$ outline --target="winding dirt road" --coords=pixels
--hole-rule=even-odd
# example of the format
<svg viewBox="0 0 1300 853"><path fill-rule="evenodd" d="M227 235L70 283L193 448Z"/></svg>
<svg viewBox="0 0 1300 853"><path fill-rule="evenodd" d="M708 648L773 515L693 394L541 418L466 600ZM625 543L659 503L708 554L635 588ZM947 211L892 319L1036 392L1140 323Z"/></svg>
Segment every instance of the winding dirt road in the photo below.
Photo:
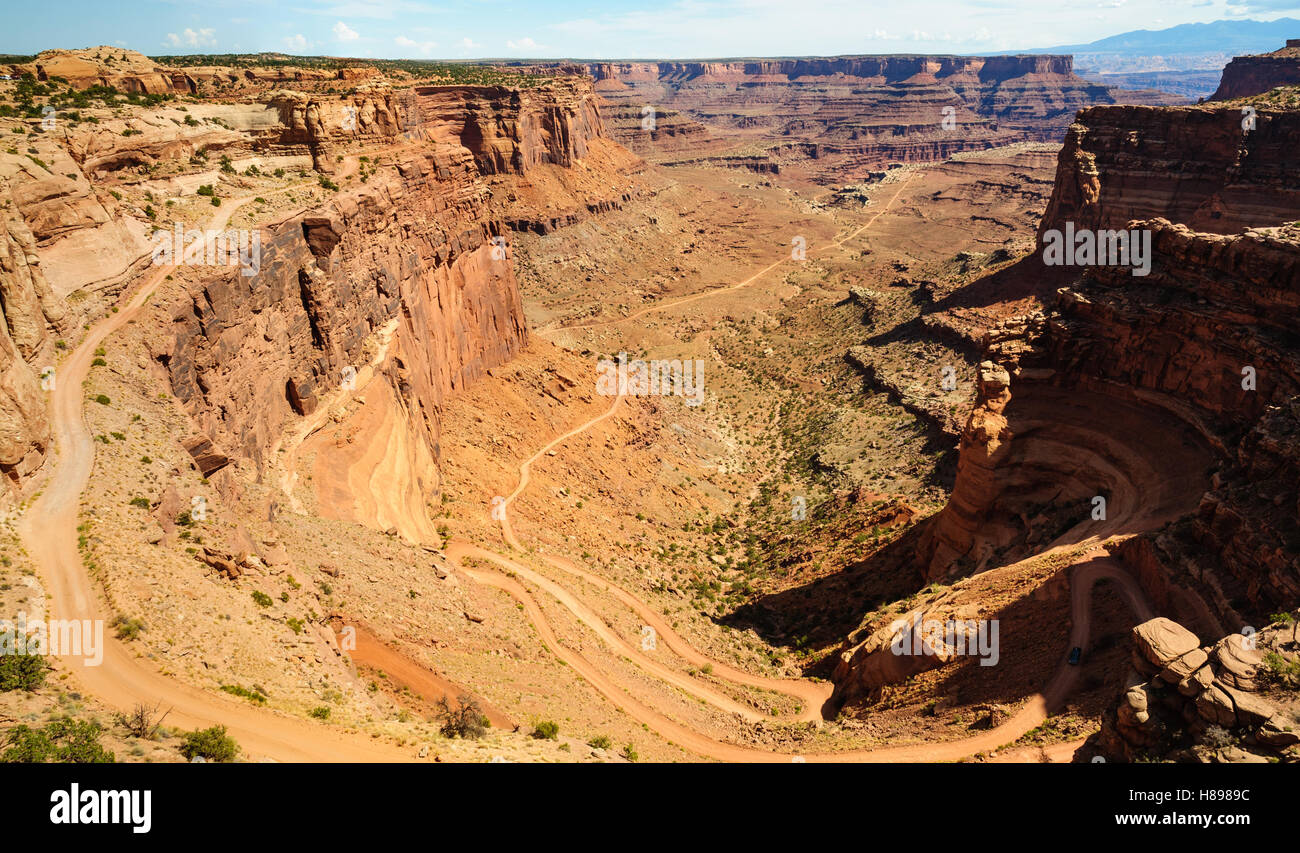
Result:
<svg viewBox="0 0 1300 853"><path fill-rule="evenodd" d="M808 755L767 751L723 742L686 727L632 697L626 689L576 651L561 643L533 595L508 571L544 589L608 645L660 679L720 709L748 719L770 719L713 688L644 655L564 587L521 562L464 542L452 541L446 552L467 576L519 600L545 646L622 711L688 751L717 760L744 762L800 761L853 762L951 761L1004 746L1044 721L1048 707L1062 700L1072 690L1079 670L1063 663L1043 694L1032 697L1012 718L988 732L958 741ZM59 457L40 498L21 518L19 530L48 587L51 615L66 619L99 619L105 616L77 549L79 498L93 470L94 446L84 419L83 383L98 344L136 317L171 267L153 270L122 309L98 323L60 366L50 412ZM411 760L409 753L367 736L249 706L238 700L188 686L162 674L116 639L106 639L103 664L93 668L74 658L65 662L84 689L115 709L128 710L139 701L169 707L172 724L194 728L223 723L249 756L280 760L369 762ZM801 702L800 720L817 721L831 688L827 683L758 677L700 654L675 633L659 613L627 591L559 556L539 555L551 566L607 591L652 627L674 653L696 667L711 665L714 675L733 683L789 695ZM1094 583L1107 578L1115 580L1139 617L1148 618L1149 611L1133 579L1100 550L1071 570L1073 628L1071 645L1086 645L1090 627L1090 593ZM508 507L528 486L531 465L553 448L614 416L624 400L618 395L608 410L554 439L519 466L519 481L499 513L503 538L510 546L523 550L508 521ZM747 286L791 259L782 259L735 285L699 293L586 327L618 323ZM859 229L814 251L839 247L871 226L901 196L906 180L887 205ZM233 200L216 212L207 227L220 230L247 198ZM469 557L501 567L501 572L464 565ZM292 493L292 478L281 482Z"/></svg>
<svg viewBox="0 0 1300 853"><path fill-rule="evenodd" d="M724 761L747 762L798 761L833 762L950 762L1001 748L1045 722L1049 708L1061 704L1073 689L1080 671L1063 660L1044 692L1032 696L1016 714L1002 724L980 735L956 741L806 755L766 751L723 742L681 725L632 697L629 692L578 652L561 644L533 595L511 576L464 565L466 556L491 563L544 589L610 646L648 672L722 710L731 711L750 721L760 716L710 688L638 652L569 591L523 563L457 539L447 544L446 553L471 579L506 592L522 604L545 646L617 707L673 743L702 756ZM789 695L801 701L800 721L819 722L833 688L827 683L760 677L704 656L683 640L653 608L622 588L563 557L537 553L547 564L604 590L635 612L677 655L695 667L711 666L713 675L733 683ZM1137 582L1101 548L1096 548L1070 569L1072 625L1071 646L1087 646L1091 625L1091 588L1106 578L1115 581L1140 622L1152 617ZM517 485L495 511L505 543L521 552L525 550L509 522L509 508L529 485L532 465L561 444L609 419L620 409L624 398L619 394L607 410L553 439L519 465ZM793 259L781 259L737 284L714 289L645 308L623 318L554 328L560 331L617 324L746 286ZM812 252L839 247L868 228L895 203L910 179L909 175L883 209L855 231ZM1074 752L1060 745L1045 750L1016 751L1027 756L1033 751L1060 759Z"/></svg>
<svg viewBox="0 0 1300 853"><path fill-rule="evenodd" d="M78 347L59 366L49 405L58 458L41 495L19 521L19 532L47 587L51 618L78 620L106 619L78 550L77 533L80 498L94 467L94 445L84 417L85 394L82 387L98 345L134 318L174 266L162 266L148 275L127 303L92 328ZM239 700L192 687L164 675L105 630L104 656L100 666L87 666L79 656L61 660L85 690L113 708L129 712L137 702L169 709L168 725L191 729L224 724L248 757L301 762L328 761L364 762L412 760L412 754L366 736L249 706ZM207 223L206 230L222 230L237 209L255 197L228 200Z"/></svg>

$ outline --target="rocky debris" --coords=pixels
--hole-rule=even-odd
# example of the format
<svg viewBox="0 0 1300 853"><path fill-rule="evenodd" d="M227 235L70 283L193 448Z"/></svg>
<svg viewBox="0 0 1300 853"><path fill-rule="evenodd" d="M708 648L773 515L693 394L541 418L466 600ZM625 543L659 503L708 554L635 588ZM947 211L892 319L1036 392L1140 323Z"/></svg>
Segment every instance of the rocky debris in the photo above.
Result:
<svg viewBox="0 0 1300 853"><path fill-rule="evenodd" d="M874 319L875 314L879 308L881 295L875 291L860 285L855 285L849 288L849 298L856 304L864 309L864 319L869 322Z"/></svg>
<svg viewBox="0 0 1300 853"><path fill-rule="evenodd" d="M262 573L265 567L256 555L242 552L237 555L207 546L203 546L202 551L194 555L195 559L209 566L229 580L236 581L247 572Z"/></svg>
<svg viewBox="0 0 1300 853"><path fill-rule="evenodd" d="M188 438L182 441L182 446L190 454L203 477L207 477L227 466L231 461L229 457L216 451L211 439L200 435Z"/></svg>
<svg viewBox="0 0 1300 853"><path fill-rule="evenodd" d="M971 653L978 648L978 607L971 605L958 605L955 592L949 591L921 607L900 615L873 630L861 629L847 640L840 652L832 676L836 686L831 701L839 706L860 699L875 700L884 686L899 683L919 673L942 666L964 653Z"/></svg>
<svg viewBox="0 0 1300 853"><path fill-rule="evenodd" d="M1296 716L1300 695L1291 689L1266 693L1254 676L1266 650L1276 652L1294 644L1287 629L1274 626L1256 636L1230 635L1206 647L1188 629L1162 616L1136 626L1131 632L1134 681L1103 719L1103 727L1075 758L1087 761L1094 755L1121 761L1161 759L1180 761L1223 762L1265 761L1273 757L1289 761L1300 760L1289 748L1300 743L1300 725ZM1223 659L1231 661L1233 670L1221 664Z"/></svg>

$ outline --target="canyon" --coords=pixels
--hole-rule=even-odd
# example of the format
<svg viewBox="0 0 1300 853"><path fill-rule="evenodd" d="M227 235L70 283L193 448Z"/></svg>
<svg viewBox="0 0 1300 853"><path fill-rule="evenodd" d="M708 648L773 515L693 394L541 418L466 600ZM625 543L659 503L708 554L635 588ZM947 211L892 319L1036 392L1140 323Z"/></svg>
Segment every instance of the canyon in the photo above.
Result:
<svg viewBox="0 0 1300 853"><path fill-rule="evenodd" d="M1153 91L1126 92L1089 82L1074 74L1071 56L1012 56L978 57L893 55L721 62L594 63L587 66L598 91L612 106L614 138L638 153L666 163L694 160L770 173L784 172L825 186L895 164L941 160L957 152L984 149L1019 142L1057 141L1078 108L1113 103L1154 104L1178 103L1176 97Z"/></svg>
<svg viewBox="0 0 1300 853"><path fill-rule="evenodd" d="M475 83L444 80L464 70L373 65L171 66L116 48L42 53L0 88L25 114L0 117L15 146L0 158L0 458L5 611L85 613L120 626L106 669L54 663L89 688L90 711L107 720L147 693L167 699L180 726L226 723L252 759L670 761L1297 760L1289 668L1300 652L1289 617L1300 598L1300 348L1300 200L1294 191L1300 111L1260 101L1247 128L1239 101L1190 106L1082 81L1066 56L871 56L743 61L484 64ZM1051 266L1045 236L1064 229L1148 231L1152 266ZM599 363L617 357L705 364L700 399L600 392ZM947 646L897 655L900 622L1000 625L995 665ZM176 229L203 244L230 230L256 235L257 263L216 265L151 250ZM438 702L482 707L491 730L482 742L447 735ZM50 714L40 691L0 695L7 713ZM175 761L174 743L135 747ZM1065 656L1085 649L1086 674Z"/></svg>

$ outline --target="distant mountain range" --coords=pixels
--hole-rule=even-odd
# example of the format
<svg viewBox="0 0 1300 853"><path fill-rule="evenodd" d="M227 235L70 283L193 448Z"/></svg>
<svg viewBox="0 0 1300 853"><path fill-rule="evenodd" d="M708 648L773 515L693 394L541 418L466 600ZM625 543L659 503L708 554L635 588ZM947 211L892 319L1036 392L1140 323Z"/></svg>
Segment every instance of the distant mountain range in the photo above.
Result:
<svg viewBox="0 0 1300 853"><path fill-rule="evenodd" d="M1084 44L1062 45L1006 53L1068 53L1075 55L1076 67L1082 71L1131 73L1220 69L1234 56L1270 52L1284 46L1286 38L1300 38L1300 19L1281 18L1273 21L1239 20L1223 20L1206 23L1184 24L1160 30L1134 30Z"/></svg>

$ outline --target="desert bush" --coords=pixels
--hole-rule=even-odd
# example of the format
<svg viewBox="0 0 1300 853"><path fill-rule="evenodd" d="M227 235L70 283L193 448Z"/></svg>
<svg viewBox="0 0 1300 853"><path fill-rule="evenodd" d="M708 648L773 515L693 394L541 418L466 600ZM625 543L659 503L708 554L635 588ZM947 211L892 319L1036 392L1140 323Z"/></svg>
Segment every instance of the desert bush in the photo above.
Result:
<svg viewBox="0 0 1300 853"><path fill-rule="evenodd" d="M119 639L130 641L137 638L145 629L145 625L142 620L120 614L112 621L111 626L115 629L116 635Z"/></svg>
<svg viewBox="0 0 1300 853"><path fill-rule="evenodd" d="M157 737L163 721L169 712L158 713L159 705L150 707L142 703L136 703L130 713L122 713L118 715L118 722L125 727L133 737L152 740Z"/></svg>
<svg viewBox="0 0 1300 853"><path fill-rule="evenodd" d="M197 757L210 761L226 763L234 761L241 751L235 740L226 734L226 726L218 725L207 729L194 731L186 734L184 741L180 747L181 754L189 761Z"/></svg>
<svg viewBox="0 0 1300 853"><path fill-rule="evenodd" d="M531 737L537 739L558 740L559 725L553 721L539 721L534 724L534 728Z"/></svg>
<svg viewBox="0 0 1300 853"><path fill-rule="evenodd" d="M41 728L19 725L8 731L0 745L0 763L113 763L116 757L99 743L103 728L96 722L63 718L54 721Z"/></svg>
<svg viewBox="0 0 1300 853"><path fill-rule="evenodd" d="M437 701L437 718L440 723L440 731L444 736L474 739L482 738L489 728L489 721L476 701L468 696L460 696L454 708L445 696Z"/></svg>
<svg viewBox="0 0 1300 853"><path fill-rule="evenodd" d="M19 689L29 691L35 691L43 685L49 668L43 655L23 653L24 654L0 654L0 693Z"/></svg>

